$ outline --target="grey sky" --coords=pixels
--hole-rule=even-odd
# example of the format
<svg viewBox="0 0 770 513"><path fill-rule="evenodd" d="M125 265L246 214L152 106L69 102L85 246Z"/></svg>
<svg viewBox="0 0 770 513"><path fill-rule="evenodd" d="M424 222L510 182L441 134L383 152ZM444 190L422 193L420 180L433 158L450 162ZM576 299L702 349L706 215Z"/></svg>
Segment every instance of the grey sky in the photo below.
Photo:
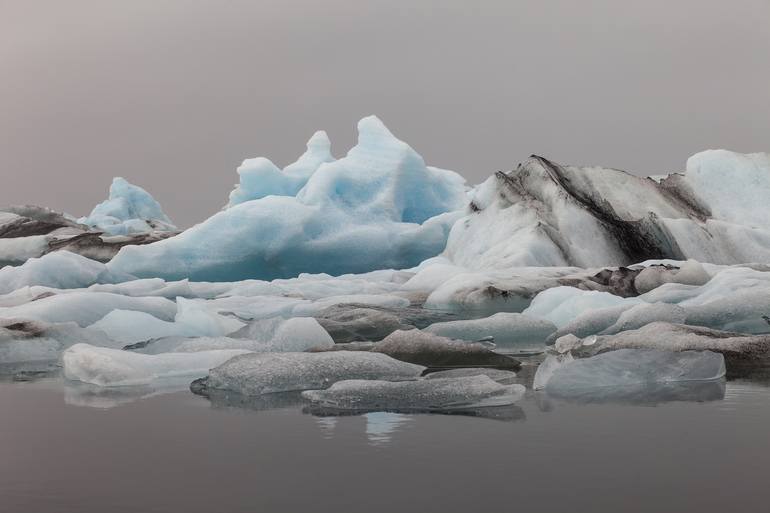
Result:
<svg viewBox="0 0 770 513"><path fill-rule="evenodd" d="M186 0L66 1L0 0L0 203L36 203L82 215L105 197L111 176L121 176L148 189L180 226L202 220L223 205L236 178L235 168L244 157L267 156L281 166L297 158L314 129L328 130L336 156L344 155L354 140L355 121L367 114L378 114L397 136L411 144L432 165L454 169L476 183L497 169L508 169L534 152L564 163L600 164L649 174L682 169L687 156L704 148L723 147L743 151L770 151L770 0L520 1L366 1L360 0L211 2Z"/></svg>

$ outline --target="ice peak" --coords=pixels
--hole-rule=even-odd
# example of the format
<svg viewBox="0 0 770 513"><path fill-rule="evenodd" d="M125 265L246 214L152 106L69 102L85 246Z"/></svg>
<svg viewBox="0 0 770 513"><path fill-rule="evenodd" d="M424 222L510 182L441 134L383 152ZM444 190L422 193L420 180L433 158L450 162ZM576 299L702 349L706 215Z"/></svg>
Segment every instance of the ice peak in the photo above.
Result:
<svg viewBox="0 0 770 513"><path fill-rule="evenodd" d="M112 235L124 235L129 233L148 232L158 229L162 231L175 231L176 229L157 201L144 189L129 182L121 177L114 177L109 190L109 198L95 207L88 217L81 218L79 222L102 230Z"/></svg>
<svg viewBox="0 0 770 513"><path fill-rule="evenodd" d="M378 117L374 115L370 115L361 119L357 124L358 134L358 140L359 144L370 141L375 141L385 139L397 139L392 133Z"/></svg>
<svg viewBox="0 0 770 513"><path fill-rule="evenodd" d="M307 148L308 152L316 153L323 152L330 153L331 149L331 142L327 134L324 130L320 130L315 132L307 142Z"/></svg>

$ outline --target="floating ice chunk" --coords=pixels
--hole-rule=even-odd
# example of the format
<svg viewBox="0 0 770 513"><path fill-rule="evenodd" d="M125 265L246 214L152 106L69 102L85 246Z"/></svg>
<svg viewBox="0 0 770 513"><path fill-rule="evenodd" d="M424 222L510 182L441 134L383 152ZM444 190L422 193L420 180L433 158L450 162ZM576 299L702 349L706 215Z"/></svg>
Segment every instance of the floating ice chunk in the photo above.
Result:
<svg viewBox="0 0 770 513"><path fill-rule="evenodd" d="M197 301L179 297L176 299L177 307L177 313L175 317L175 323L185 327L196 336L220 336L232 333L244 327L243 323L231 317L226 317L215 312L206 307L206 301Z"/></svg>
<svg viewBox="0 0 770 513"><path fill-rule="evenodd" d="M207 309L204 303L185 299L180 297L177 301L177 312L174 322L168 322L141 311L119 310L115 309L87 329L96 329L105 333L111 338L126 344L131 344L152 339L167 337L217 337L226 335L236 331L243 327L244 323L230 317L225 317Z"/></svg>
<svg viewBox="0 0 770 513"><path fill-rule="evenodd" d="M96 292L74 291L42 298L28 303L12 307L0 308L0 318L21 318L37 320L48 322L65 322L72 321L83 327L94 323L112 311L118 309L140 311L150 314L162 320L172 320L176 312L176 306L174 302L164 298L156 297L131 297L115 294Z"/></svg>
<svg viewBox="0 0 770 513"><path fill-rule="evenodd" d="M731 292L725 291L724 297L701 304L694 304L689 300L680 304L686 308L687 315L686 324L705 326L722 330L749 333L770 333L770 322L768 318L770 314L770 288L755 288Z"/></svg>
<svg viewBox="0 0 770 513"><path fill-rule="evenodd" d="M704 327L658 322L654 322L635 330L624 331L614 335L598 336L580 340L576 344L574 340L567 341L557 340L556 346L569 344L574 354L589 355L617 349L632 348L643 348L675 351L698 350L707 350L724 354L729 364L747 365L764 365L770 358L770 334L762 335L753 335L715 330Z"/></svg>
<svg viewBox="0 0 770 513"><path fill-rule="evenodd" d="M204 384L207 389L227 390L246 395L256 395L270 393L325 388L338 381L353 379L388 380L392 381L416 379L423 371L424 367L396 360L380 353L339 351L338 352L304 353L256 353L237 357L211 370Z"/></svg>
<svg viewBox="0 0 770 513"><path fill-rule="evenodd" d="M517 374L513 371L490 368L459 368L433 372L425 376L425 379L431 380L432 379L456 378L482 375L488 377L494 381L506 385L514 384Z"/></svg>
<svg viewBox="0 0 770 513"><path fill-rule="evenodd" d="M568 398L574 396L583 398L592 393L604 396L608 387L629 387L642 390L646 387L652 387L655 391L657 385L684 382L719 380L725 376L725 364L722 354L706 351L687 351L677 352L646 349L619 349L588 358L575 360L559 366L545 383L545 389L549 395Z"/></svg>
<svg viewBox="0 0 770 513"><path fill-rule="evenodd" d="M436 411L511 405L521 399L526 391L522 385L502 385L486 376L478 375L465 377L396 382L384 381L352 380L339 381L326 390L310 390L303 392L302 396L318 407L338 410L367 411L393 410L398 411Z"/></svg>
<svg viewBox="0 0 770 513"><path fill-rule="evenodd" d="M88 344L75 344L63 353L62 358L64 376L68 379L100 386L126 386L147 385L157 381L194 378L206 375L211 368L219 365L234 357L248 352L240 350L206 351L190 353L170 353L159 355L147 355L114 349L95 347Z"/></svg>
<svg viewBox="0 0 770 513"><path fill-rule="evenodd" d="M298 352L310 350L328 350L334 348L334 342L326 331L313 318L294 318L286 320L281 318L273 318L253 322L227 337L209 337L205 336L192 338L183 336L172 336L152 340L145 344L139 344L131 349L144 354L157 354L169 352L190 352L227 349L241 349L257 352Z"/></svg>
<svg viewBox="0 0 770 513"><path fill-rule="evenodd" d="M563 286L551 288L540 293L535 297L531 304L523 313L532 317L537 317L551 321L559 328L563 327L585 312L592 310L617 306L625 304L635 304L641 301L636 298L623 298L606 292L581 290L576 288Z"/></svg>
<svg viewBox="0 0 770 513"><path fill-rule="evenodd" d="M602 331L601 334L607 335L616 333L627 330L631 330L640 328L652 322L658 321L676 323L684 323L687 316L686 311L682 306L664 303L652 303L654 304L641 303L633 306L629 309L622 312L617 321L611 326Z"/></svg>
<svg viewBox="0 0 770 513"><path fill-rule="evenodd" d="M113 283L131 277L110 272L104 264L66 251L59 251L37 258L31 258L20 266L16 267L7 266L0 269L0 294L5 294L26 286L43 286L62 289L84 288L96 283Z"/></svg>
<svg viewBox="0 0 770 513"><path fill-rule="evenodd" d="M251 323L240 330L231 335L236 338L245 338L262 341L270 344L274 349L286 352L303 351L310 349L327 349L333 346L334 342L330 336L315 319L298 317L287 319L268 319Z"/></svg>
<svg viewBox="0 0 770 513"><path fill-rule="evenodd" d="M572 334L580 338L586 337L600 332L612 326L620 317L622 313L635 306L635 303L625 303L620 305L593 310L589 310L579 315L569 322L561 327L547 338L547 343L552 344L558 339L568 334Z"/></svg>
<svg viewBox="0 0 770 513"><path fill-rule="evenodd" d="M64 349L78 342L84 342L95 345L119 348L121 344L110 339L103 333L92 330L86 330L71 322L54 324L24 319L0 319L0 364L40 361L57 360Z"/></svg>
<svg viewBox="0 0 770 513"><path fill-rule="evenodd" d="M21 264L29 259L43 255L48 248L48 237L45 235L36 235L34 236L8 238L0 238L0 268L6 265L12 265Z"/></svg>
<svg viewBox="0 0 770 513"><path fill-rule="evenodd" d="M396 359L430 367L493 367L509 369L517 369L521 366L519 361L506 355L496 353L485 344L459 341L418 330L395 331L383 340L375 344L371 351L386 354Z"/></svg>
<svg viewBox="0 0 770 513"><path fill-rule="evenodd" d="M403 297L393 295L383 294L376 295L372 294L352 294L341 296L333 296L316 300L312 303L303 303L299 304L292 310L292 314L298 316L311 316L318 315L331 306L342 304L354 304L371 306L385 308L404 308L410 306L410 301Z"/></svg>
<svg viewBox="0 0 770 513"><path fill-rule="evenodd" d="M149 245L124 248L110 263L110 267L142 277L189 278L198 281L233 281L248 278L274 279L295 276L303 272L322 272L336 275L385 268L408 268L440 252L444 247L449 230L466 202L464 179L455 173L425 166L423 159L407 145L397 139L374 116L360 121L358 144L342 159L320 165L295 196L268 196L236 204L177 236Z"/></svg>
<svg viewBox="0 0 770 513"><path fill-rule="evenodd" d="M543 362L537 368L533 383L533 390L543 390L556 371L574 360L570 352L566 352L562 354L549 354Z"/></svg>
<svg viewBox="0 0 770 513"><path fill-rule="evenodd" d="M342 306L335 305L322 311L317 317L319 323L329 334L337 344L364 341L380 341L396 330L405 330L415 328L410 324L405 324L405 321L395 314L390 312L376 309L348 305Z"/></svg>
<svg viewBox="0 0 770 513"><path fill-rule="evenodd" d="M497 350L504 351L518 350L542 347L547 337L557 329L551 322L517 313L498 313L489 317L481 319L451 321L432 324L424 330L441 336L470 341L477 341L486 337L492 337Z"/></svg>
<svg viewBox="0 0 770 513"><path fill-rule="evenodd" d="M530 304L530 295L526 292L519 294L496 287L495 282L491 277L485 274L467 272L456 274L448 279L431 292L425 303L425 308L453 311L491 312L521 312Z"/></svg>
<svg viewBox="0 0 770 513"><path fill-rule="evenodd" d="M703 265L692 259L681 264L680 269L670 269L665 266L650 266L645 268L638 274L634 280L634 285L637 291L641 294L648 292L666 283L677 283L687 285L703 285L711 279L711 275L704 269Z"/></svg>
<svg viewBox="0 0 770 513"><path fill-rule="evenodd" d="M177 231L175 227L163 211L159 203L146 191L140 187L131 184L122 178L116 176L111 184L109 198L95 207L89 216L79 219L80 223L99 229L111 235L123 235L142 232L159 231Z"/></svg>

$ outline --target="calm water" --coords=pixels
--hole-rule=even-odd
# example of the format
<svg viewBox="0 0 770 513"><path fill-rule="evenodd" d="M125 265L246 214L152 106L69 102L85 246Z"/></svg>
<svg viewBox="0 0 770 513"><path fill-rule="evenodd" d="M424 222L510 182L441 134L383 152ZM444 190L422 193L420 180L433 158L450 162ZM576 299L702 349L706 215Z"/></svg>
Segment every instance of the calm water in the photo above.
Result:
<svg viewBox="0 0 770 513"><path fill-rule="evenodd" d="M770 505L770 389L764 382L730 381L722 391L706 391L698 402L576 404L550 400L530 393L516 408L508 409L497 419L457 416L377 413L360 416L318 417L304 411L289 398L235 405L236 400L220 398L212 402L184 391L164 395L102 394L51 378L32 382L0 383L0 512L148 513L153 512L443 512L496 511L555 512L664 512L769 511Z"/></svg>

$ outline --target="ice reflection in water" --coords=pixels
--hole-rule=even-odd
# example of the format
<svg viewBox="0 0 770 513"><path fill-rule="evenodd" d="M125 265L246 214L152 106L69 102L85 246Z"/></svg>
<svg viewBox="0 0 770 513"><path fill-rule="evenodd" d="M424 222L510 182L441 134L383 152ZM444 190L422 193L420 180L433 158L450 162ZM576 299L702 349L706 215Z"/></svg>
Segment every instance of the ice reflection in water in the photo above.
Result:
<svg viewBox="0 0 770 513"><path fill-rule="evenodd" d="M366 432L368 440L372 445L384 445L390 442L394 433L403 427L404 424L410 422L410 417L406 415L402 414L386 412L372 412L364 415L366 422Z"/></svg>
<svg viewBox="0 0 770 513"><path fill-rule="evenodd" d="M578 387L560 390L556 392L547 391L546 396L566 400L570 402L587 404L594 403L613 403L631 405L653 406L659 404L671 402L695 402L718 401L723 400L725 396L725 379L720 380L645 384L636 386Z"/></svg>

